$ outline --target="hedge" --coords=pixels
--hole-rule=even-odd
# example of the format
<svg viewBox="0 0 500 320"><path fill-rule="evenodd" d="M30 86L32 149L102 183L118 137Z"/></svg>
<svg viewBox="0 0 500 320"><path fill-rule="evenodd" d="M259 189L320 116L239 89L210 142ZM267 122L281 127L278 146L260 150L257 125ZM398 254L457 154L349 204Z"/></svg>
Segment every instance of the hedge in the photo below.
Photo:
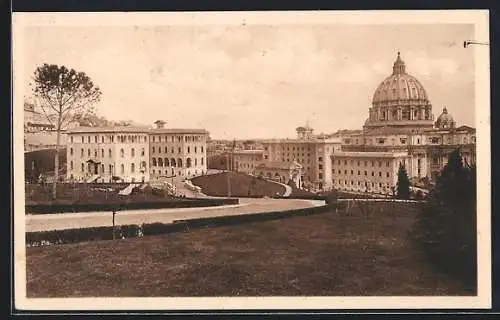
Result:
<svg viewBox="0 0 500 320"><path fill-rule="evenodd" d="M256 222L260 222L296 216L302 216L323 213L327 212L337 206L332 204L322 206L281 211L262 213L247 214L234 216L225 216L204 218L185 220L178 220L168 224L160 223L155 223L139 225L124 225L115 227L115 238L129 238L188 231L191 229L235 225ZM26 242L27 246L37 246L51 244L64 244L96 240L113 240L113 227L109 226L101 227L75 229L57 230L26 233Z"/></svg>
<svg viewBox="0 0 500 320"><path fill-rule="evenodd" d="M182 198L182 199L151 202L110 203L92 203L86 204L82 203L74 204L70 203L52 204L27 204L25 207L26 213L33 214L47 214L56 213L79 212L104 211L118 211L144 209L182 208L197 207L204 207L239 204L238 198L218 199L208 199Z"/></svg>

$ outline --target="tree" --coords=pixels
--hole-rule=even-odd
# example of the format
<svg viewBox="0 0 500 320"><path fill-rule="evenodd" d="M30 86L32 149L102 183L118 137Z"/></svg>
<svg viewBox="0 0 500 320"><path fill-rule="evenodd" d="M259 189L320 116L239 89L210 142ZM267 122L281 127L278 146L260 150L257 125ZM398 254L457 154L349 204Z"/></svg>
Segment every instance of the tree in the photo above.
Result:
<svg viewBox="0 0 500 320"><path fill-rule="evenodd" d="M57 135L54 178L52 196L55 200L57 196L56 192L59 170L59 156L61 130L66 129L67 125L73 122L78 118L85 117L86 114L92 114L94 106L100 99L101 95L101 91L84 72L78 72L73 69L52 64L44 64L35 70L33 79L32 88L34 96L39 104L46 118L55 128Z"/></svg>
<svg viewBox="0 0 500 320"><path fill-rule="evenodd" d="M397 191L397 198L400 199L409 199L410 193L410 181L408 176L406 170L405 166L402 164L400 164L398 172Z"/></svg>
<svg viewBox="0 0 500 320"><path fill-rule="evenodd" d="M477 213L476 204L476 169L475 164L468 164L463 161L460 150L456 149L449 156L448 162L444 167L437 179L435 188L430 191L427 202L417 216L414 237L423 248L430 261L443 270L458 277L474 291L477 283L477 262L476 237L477 229L476 217Z"/></svg>

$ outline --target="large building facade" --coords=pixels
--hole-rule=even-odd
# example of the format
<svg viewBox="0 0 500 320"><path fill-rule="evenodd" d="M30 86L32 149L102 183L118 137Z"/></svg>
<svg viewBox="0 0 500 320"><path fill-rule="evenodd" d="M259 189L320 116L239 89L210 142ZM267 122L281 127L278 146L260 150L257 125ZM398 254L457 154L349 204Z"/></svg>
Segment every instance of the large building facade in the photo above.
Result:
<svg viewBox="0 0 500 320"><path fill-rule="evenodd" d="M459 148L468 164L475 162L476 148L476 129L466 126L457 126L447 108L443 108L442 113L435 119L431 103L424 87L416 78L407 73L405 64L398 52L393 68L392 74L382 81L375 91L372 100L372 104L368 111L368 118L365 123L362 130L342 131L332 135L342 140L342 156L336 155L331 158L332 164L336 163L340 160L356 163L364 163L364 157L380 158L389 157L386 163L393 163L388 167L394 171L386 173L375 172L373 179L368 174L368 182L364 185L372 186L371 191L379 193L389 193L395 186L394 176L399 168L392 165L402 158L409 176L413 182L435 179L446 163L450 152ZM336 177L335 187L344 190L353 190L358 184L363 187L362 181L343 177ZM389 174L390 181L379 181L380 175ZM353 171L357 174L358 169L352 168L347 172ZM347 185L338 182L348 181ZM346 171L341 169L341 176Z"/></svg>
<svg viewBox="0 0 500 320"><path fill-rule="evenodd" d="M330 158L334 153L341 150L341 140L334 138L317 137L313 135L313 129L307 125L304 127L297 127L297 139L287 139L267 140L261 141L264 150L263 157L264 168L267 162L272 163L274 167L280 162L284 165L290 168L298 164L302 167L300 179L303 187L312 190L318 190L331 189L333 185L333 181Z"/></svg>
<svg viewBox="0 0 500 320"><path fill-rule="evenodd" d="M67 131L67 179L71 181L84 182L110 182L114 181L135 182L146 182L172 176L191 177L206 173L206 139L208 132L201 129L166 129L162 127L151 128L126 126L122 127L99 128L91 127L77 127Z"/></svg>

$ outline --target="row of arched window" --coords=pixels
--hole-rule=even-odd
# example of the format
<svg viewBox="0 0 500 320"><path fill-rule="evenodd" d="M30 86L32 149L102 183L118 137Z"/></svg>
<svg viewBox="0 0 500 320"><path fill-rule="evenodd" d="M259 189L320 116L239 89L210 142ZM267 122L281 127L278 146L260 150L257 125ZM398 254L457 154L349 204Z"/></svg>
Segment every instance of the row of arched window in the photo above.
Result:
<svg viewBox="0 0 500 320"><path fill-rule="evenodd" d="M178 159L172 158L157 158L153 157L152 160L152 166L154 167L158 166L159 167L179 167L179 168L183 167L183 159L181 158L176 158ZM202 157L201 156L199 164L198 162L198 158L196 158L192 159L188 157L186 160L186 168L189 168L193 166L204 165L204 158Z"/></svg>

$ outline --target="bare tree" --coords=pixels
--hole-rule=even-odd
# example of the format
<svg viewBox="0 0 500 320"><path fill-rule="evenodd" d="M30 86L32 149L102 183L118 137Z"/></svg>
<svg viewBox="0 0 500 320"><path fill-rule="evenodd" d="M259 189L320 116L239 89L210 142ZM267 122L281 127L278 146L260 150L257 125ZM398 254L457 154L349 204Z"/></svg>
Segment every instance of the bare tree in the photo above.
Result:
<svg viewBox="0 0 500 320"><path fill-rule="evenodd" d="M33 93L49 123L56 129L57 135L54 178L52 196L54 199L57 197L56 190L59 174L59 155L61 131L67 128L67 126L77 118L88 113L93 113L95 103L99 102L101 95L101 91L84 72L78 72L73 69L52 64L44 64L35 70L32 85Z"/></svg>

